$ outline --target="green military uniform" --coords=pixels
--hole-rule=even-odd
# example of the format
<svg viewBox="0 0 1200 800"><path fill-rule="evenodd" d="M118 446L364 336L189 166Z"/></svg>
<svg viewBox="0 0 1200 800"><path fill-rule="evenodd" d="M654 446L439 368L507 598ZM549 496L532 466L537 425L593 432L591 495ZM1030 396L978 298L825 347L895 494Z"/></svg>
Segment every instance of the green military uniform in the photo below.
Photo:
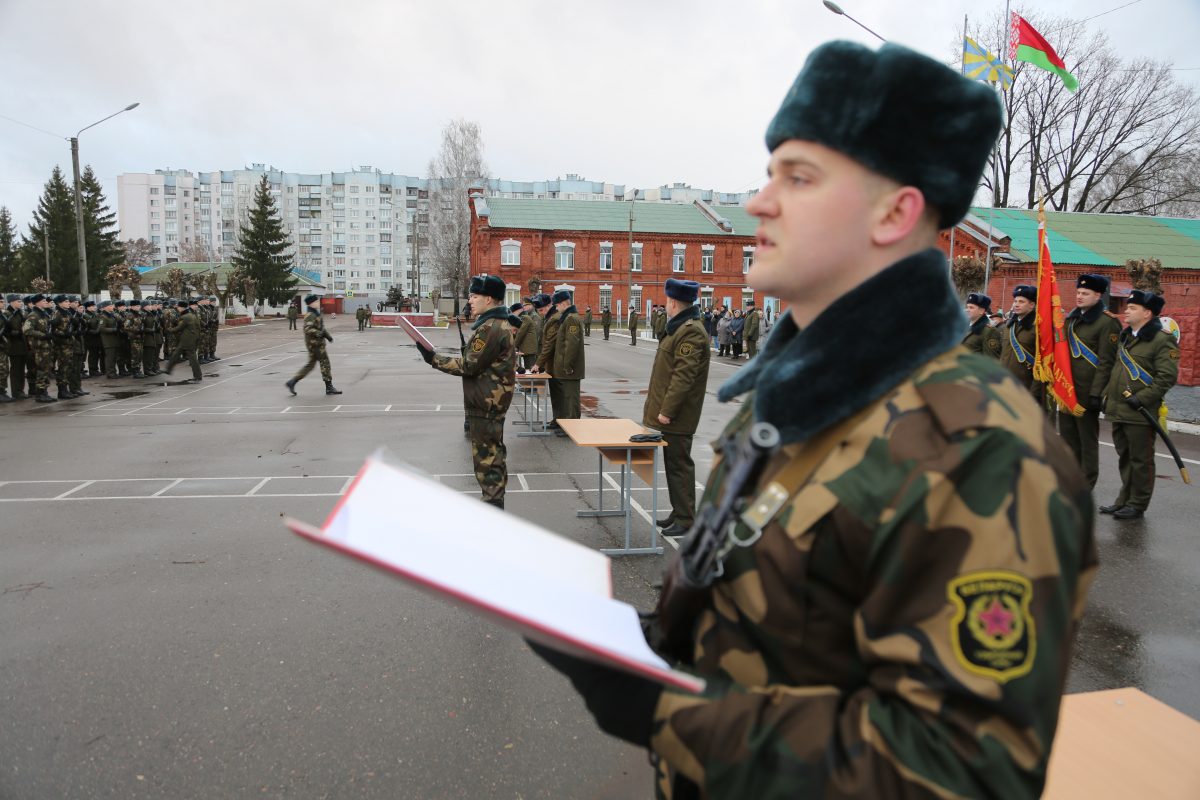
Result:
<svg viewBox="0 0 1200 800"><path fill-rule="evenodd" d="M289 324L289 330L297 330L297 322L299 315L299 310L295 303L289 303L287 311L287 317Z"/></svg>
<svg viewBox="0 0 1200 800"><path fill-rule="evenodd" d="M325 329L322 315L320 311L310 306L305 318L304 329L305 346L308 354L308 360L293 377L289 382L289 390L293 389L294 385L305 377L315 366L319 365L322 378L328 388L332 386L331 368L326 347L326 341L332 341L332 337Z"/></svg>
<svg viewBox="0 0 1200 800"><path fill-rule="evenodd" d="M536 310L529 310L520 315L521 323L514 336L514 344L517 350L521 355L521 366L528 371L537 361L539 350L539 336L541 317Z"/></svg>
<svg viewBox="0 0 1200 800"><path fill-rule="evenodd" d="M118 377L117 369L119 356L121 336L120 331L120 319L113 313L111 302L103 307L97 317L96 324L104 354L103 359L106 376L111 379Z"/></svg>
<svg viewBox="0 0 1200 800"><path fill-rule="evenodd" d="M665 335L667 316L666 311L660 308L652 312L651 323L652 332L656 340L661 341Z"/></svg>
<svg viewBox="0 0 1200 800"><path fill-rule="evenodd" d="M369 306L365 307L367 327L373 327L373 311Z"/></svg>
<svg viewBox="0 0 1200 800"><path fill-rule="evenodd" d="M549 388L555 419L579 419L581 415L580 389L582 380L585 376L585 355L583 339L582 320L573 305L558 314L552 361L548 366L551 376Z"/></svg>
<svg viewBox="0 0 1200 800"><path fill-rule="evenodd" d="M1067 411L1059 410L1058 415L1059 432L1078 460L1091 487L1095 487L1099 471L1099 418L1103 396L1114 368L1121 326L1117 320L1105 313L1101 302L1085 310L1076 307L1067 317L1066 326L1071 355L1071 371L1078 402L1086 409L1082 415L1076 416Z"/></svg>
<svg viewBox="0 0 1200 800"><path fill-rule="evenodd" d="M175 334L171 331L178 320L179 312L177 305L177 301L169 302L163 313L162 324L164 343L164 357L169 359L175 348Z"/></svg>
<svg viewBox="0 0 1200 800"><path fill-rule="evenodd" d="M699 423L706 392L711 352L700 309L694 305L685 309L669 320L656 352L643 413L643 425L661 431L667 446L664 455L667 484L672 510L669 522L685 530L691 526L695 518L696 498L695 468L691 453L693 437ZM694 285L691 300L699 290L699 283L678 281L686 286ZM659 414L669 419L669 424L658 420ZM668 280L668 297L675 291Z"/></svg>
<svg viewBox="0 0 1200 800"><path fill-rule="evenodd" d="M593 318L593 313L591 308L589 305L586 309L583 320L584 332L585 337L590 337Z"/></svg>
<svg viewBox="0 0 1200 800"><path fill-rule="evenodd" d="M743 335L747 348L748 359L752 359L757 355L758 349L758 342L761 336L762 328L762 312L756 308L752 307L746 315L744 324Z"/></svg>
<svg viewBox="0 0 1200 800"><path fill-rule="evenodd" d="M630 343L631 346L636 346L639 322L639 316L636 309L631 309L628 316L628 328L631 340Z"/></svg>
<svg viewBox="0 0 1200 800"><path fill-rule="evenodd" d="M355 310L356 319L358 326L358 331L364 331L366 320L366 309L361 306Z"/></svg>
<svg viewBox="0 0 1200 800"><path fill-rule="evenodd" d="M77 308L71 307L69 316L71 332L72 350L72 367L67 386L76 397L91 394L82 389L82 380L86 357L86 347L84 339L85 331L85 321L82 313Z"/></svg>
<svg viewBox="0 0 1200 800"><path fill-rule="evenodd" d="M35 368L35 377L31 387L32 394L41 402L54 402L48 394L48 384L54 368L54 342L52 338L50 323L50 311L35 306L26 312L22 326L22 334Z"/></svg>
<svg viewBox="0 0 1200 800"><path fill-rule="evenodd" d="M50 329L53 346L54 370L59 400L71 399L75 396L71 389L74 379L75 356L73 330L74 326L70 309L64 308L62 303L55 302L56 309L52 314L50 320ZM58 294L57 298L64 297Z"/></svg>
<svg viewBox="0 0 1200 800"><path fill-rule="evenodd" d="M1114 504L1101 510L1108 512L1127 507L1143 512L1148 508L1155 485L1154 431L1139 411L1129 405L1124 393L1128 390L1153 418L1158 417L1161 404L1166 393L1177 382L1180 352L1173 336L1165 332L1156 316L1135 333L1128 327L1119 336L1117 356L1105 392L1105 415L1112 423L1113 440L1117 451L1122 487Z"/></svg>
<svg viewBox="0 0 1200 800"><path fill-rule="evenodd" d="M92 378L98 377L105 371L104 358L104 350L99 331L99 313L96 309L94 302L89 301L83 313L84 331L84 336L88 376Z"/></svg>
<svg viewBox="0 0 1200 800"><path fill-rule="evenodd" d="M445 373L462 377L464 401L472 447L473 467L484 501L503 509L507 481L506 448L503 440L504 422L515 388L515 348L506 324L508 313L504 307L494 307L481 314L472 325L472 335L461 357L433 355L430 362L433 367ZM499 294L503 297L503 283Z"/></svg>
<svg viewBox="0 0 1200 800"><path fill-rule="evenodd" d="M6 298L9 303L0 322L4 329L10 374L9 381L10 392L13 399L22 399L28 396L24 392L29 352L22 330L27 313L25 309L15 307L14 303L19 299L17 295L10 295ZM29 386L31 393L34 387Z"/></svg>
<svg viewBox="0 0 1200 800"><path fill-rule="evenodd" d="M610 336L610 331L612 320L612 312L607 308L602 310L601 321L605 340L609 340Z"/></svg>
<svg viewBox="0 0 1200 800"><path fill-rule="evenodd" d="M158 361L158 354L161 347L160 327L160 319L153 310L143 309L142 315L143 323L143 346L141 356L142 369L145 375L150 376L159 374Z"/></svg>
<svg viewBox="0 0 1200 800"><path fill-rule="evenodd" d="M994 327L990 326L988 316L985 314L969 326L961 342L964 347L972 352L987 356L998 360L1001 356L1003 345L1001 334Z"/></svg>
<svg viewBox="0 0 1200 800"><path fill-rule="evenodd" d="M175 345L165 370L166 374L170 374L176 364L180 363L185 357L189 360L194 381L202 381L202 375L199 363L198 352L200 333L200 325L199 316L194 309L184 308L179 311L177 319L170 329Z"/></svg>
<svg viewBox="0 0 1200 800"><path fill-rule="evenodd" d="M554 380L553 363L561 317L551 305L543 320L539 353L536 363L540 371L548 373L552 376L549 385L549 391L553 418L550 424L554 425L558 417L562 412L561 404L562 400L561 392Z"/></svg>
<svg viewBox="0 0 1200 800"><path fill-rule="evenodd" d="M10 368L7 350L7 332L6 328L7 316L7 309L0 307L0 403L8 403L14 401L8 394Z"/></svg>
<svg viewBox="0 0 1200 800"><path fill-rule="evenodd" d="M999 332L1002 339L1001 362L1018 380L1025 388L1036 394L1040 384L1035 383L1032 370L1036 351L1035 311L1030 311L1023 317L1014 316L1008 320L1004 330Z"/></svg>
<svg viewBox="0 0 1200 800"><path fill-rule="evenodd" d="M138 301L130 301L125 316L122 327L128 345L128 355L126 361L126 367L131 377L138 378L144 377L141 367L143 342L143 322L139 307L132 304Z"/></svg>

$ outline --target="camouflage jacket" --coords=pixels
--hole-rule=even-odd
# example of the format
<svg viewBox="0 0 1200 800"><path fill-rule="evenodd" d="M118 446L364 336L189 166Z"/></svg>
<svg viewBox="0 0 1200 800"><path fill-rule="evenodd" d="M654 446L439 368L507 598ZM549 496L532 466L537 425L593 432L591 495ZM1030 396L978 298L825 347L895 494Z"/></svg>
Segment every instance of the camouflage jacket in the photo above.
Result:
<svg viewBox="0 0 1200 800"><path fill-rule="evenodd" d="M667 432L690 435L696 432L706 394L711 349L698 307L692 306L670 320L656 352L643 412L643 426ZM670 423L665 425L657 420L660 414L670 419Z"/></svg>
<svg viewBox="0 0 1200 800"><path fill-rule="evenodd" d="M305 316L303 331L306 347L310 354L318 354L325 351L326 335L322 316L318 311L310 309Z"/></svg>
<svg viewBox="0 0 1200 800"><path fill-rule="evenodd" d="M1108 315L1101 304L1097 304L1086 310L1073 309L1065 320L1071 357L1072 377L1079 401L1090 406L1105 393L1116 359L1121 325L1115 318Z"/></svg>
<svg viewBox="0 0 1200 800"><path fill-rule="evenodd" d="M988 317L985 315L970 325L962 340L961 344L972 352L988 356L994 359L1000 359L1002 343L1000 332L988 324Z"/></svg>
<svg viewBox="0 0 1200 800"><path fill-rule="evenodd" d="M436 370L463 377L464 406L467 416L503 419L511 403L515 385L515 348L507 323L508 309L496 307L481 314L472 325L472 334L461 357L435 355L431 363Z"/></svg>
<svg viewBox="0 0 1200 800"><path fill-rule="evenodd" d="M74 323L72 313L69 309L58 308L51 314L50 323L51 339L59 346L65 346L69 344L74 334Z"/></svg>
<svg viewBox="0 0 1200 800"><path fill-rule="evenodd" d="M1129 406L1124 397L1124 391L1130 391L1154 417L1158 417L1160 405L1167 391L1176 384L1178 376L1180 350L1172 335L1164 331L1159 320L1154 317L1135 334L1128 327L1119 334L1117 361L1111 372L1105 394L1105 414L1111 421L1135 425L1149 425L1141 413Z"/></svg>
<svg viewBox="0 0 1200 800"><path fill-rule="evenodd" d="M1071 643L1097 563L1090 492L1078 467L1032 398L999 364L956 347L963 316L938 251L903 260L840 299L836 307L799 332L789 313L783 316L759 357L721 389L722 399L753 389L726 431L741 431L757 420L776 424L785 442L749 493L750 507L731 532L746 545L733 547L693 629L693 669L708 681L700 696L665 689L658 702L650 747L660 758L660 796L690 784L706 798L1034 798L1041 794L1070 657ZM859 343L844 332L844 321L886 304L902 307L931 301L930 325L910 326L885 339ZM814 437L851 416L844 432L797 489L771 490L780 468L801 456ZM719 452L702 502L713 503L728 476L724 453ZM871 371L837 369L848 358ZM822 392L844 400L830 409Z"/></svg>
<svg viewBox="0 0 1200 800"><path fill-rule="evenodd" d="M180 315L177 308L168 308L163 310L163 317L162 322L164 331L169 333L178 320Z"/></svg>
<svg viewBox="0 0 1200 800"><path fill-rule="evenodd" d="M122 327L123 332L131 339L137 339L141 337L143 330L143 321L140 312L131 312L127 311L125 315Z"/></svg>
<svg viewBox="0 0 1200 800"><path fill-rule="evenodd" d="M1036 312L1030 311L1023 317L1019 318L1015 316L1009 319L1003 329L998 329L1002 342L1000 361L1028 389L1032 387L1034 382L1032 370L1036 347L1036 334L1035 330Z"/></svg>
<svg viewBox="0 0 1200 800"><path fill-rule="evenodd" d="M85 334L91 337L95 337L99 335L100 327L99 312L93 311L84 311Z"/></svg>
<svg viewBox="0 0 1200 800"><path fill-rule="evenodd" d="M23 337L28 346L34 348L52 345L50 324L51 320L50 312L35 307L26 312L22 326Z"/></svg>
<svg viewBox="0 0 1200 800"><path fill-rule="evenodd" d="M552 362L538 362L548 369L553 378L563 380L582 380L585 376L585 356L582 323L573 304L557 317L556 341L554 345Z"/></svg>

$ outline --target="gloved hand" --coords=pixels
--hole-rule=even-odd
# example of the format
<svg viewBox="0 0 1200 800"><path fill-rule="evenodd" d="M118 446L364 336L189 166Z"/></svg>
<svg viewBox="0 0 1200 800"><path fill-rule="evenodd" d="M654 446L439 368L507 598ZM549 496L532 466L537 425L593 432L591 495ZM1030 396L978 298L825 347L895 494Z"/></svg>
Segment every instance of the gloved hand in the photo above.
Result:
<svg viewBox="0 0 1200 800"><path fill-rule="evenodd" d="M323 334L324 338L329 342L332 343L333 339L332 335L325 331Z"/></svg>
<svg viewBox="0 0 1200 800"><path fill-rule="evenodd" d="M1125 398L1126 403L1132 408L1136 410L1142 408L1143 404L1136 395L1131 394Z"/></svg>
<svg viewBox="0 0 1200 800"><path fill-rule="evenodd" d="M1093 411L1101 411L1103 408L1102 396L1090 396L1088 402L1088 410Z"/></svg>
<svg viewBox="0 0 1200 800"><path fill-rule="evenodd" d="M530 648L551 666L568 678L583 698L587 707L603 731L637 746L648 748L653 725L654 711L662 691L660 684L628 673L580 659L525 639Z"/></svg>
<svg viewBox="0 0 1200 800"><path fill-rule="evenodd" d="M434 355L434 351L425 347L425 346L418 342L416 346L425 362L431 365Z"/></svg>

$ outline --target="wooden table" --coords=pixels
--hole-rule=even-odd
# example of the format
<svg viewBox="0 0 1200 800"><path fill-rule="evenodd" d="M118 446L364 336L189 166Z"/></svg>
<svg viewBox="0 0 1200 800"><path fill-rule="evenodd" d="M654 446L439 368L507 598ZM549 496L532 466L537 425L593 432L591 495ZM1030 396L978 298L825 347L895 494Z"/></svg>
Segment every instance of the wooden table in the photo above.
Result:
<svg viewBox="0 0 1200 800"><path fill-rule="evenodd" d="M658 541L657 514L657 476L660 450L666 446L664 442L629 442L630 435L654 432L629 419L558 419L560 427L578 446L598 449L598 508L576 511L579 517L625 516L625 539L623 548L601 549L603 553L610 555L637 555L660 554L664 551ZM651 534L649 546L637 548L631 546L632 477L636 473L652 488L650 520ZM604 460L619 464L621 469L621 508L605 510L603 504Z"/></svg>
<svg viewBox="0 0 1200 800"><path fill-rule="evenodd" d="M1134 688L1066 695L1063 699L1059 723L1047 775L1043 800L1127 800L1131 798L1161 800L1197 800L1200 796L1200 723Z"/></svg>
<svg viewBox="0 0 1200 800"><path fill-rule="evenodd" d="M530 431L518 433L518 437L541 436L549 436L554 434L548 427L549 409L545 408L549 395L549 381L551 377L547 372L533 373L516 374L516 389L522 396L522 420L514 422L518 425L527 425ZM532 403L533 416L530 415L531 399ZM534 427L540 424L541 428Z"/></svg>

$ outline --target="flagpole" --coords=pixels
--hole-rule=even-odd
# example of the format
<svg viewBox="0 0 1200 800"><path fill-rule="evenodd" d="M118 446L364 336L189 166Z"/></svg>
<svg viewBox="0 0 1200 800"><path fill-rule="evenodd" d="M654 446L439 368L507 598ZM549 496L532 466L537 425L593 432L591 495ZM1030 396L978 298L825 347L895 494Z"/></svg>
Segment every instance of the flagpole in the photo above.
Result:
<svg viewBox="0 0 1200 800"><path fill-rule="evenodd" d="M990 279L990 271L992 264L993 234L993 225L998 179L999 140L994 144L992 163L993 170L992 195L989 205L987 257L985 263L984 291L987 292ZM1010 24L1010 0L1006 0L1005 11L1003 19L1003 29L1008 31ZM1002 42L1003 47L998 51L1002 63L1007 64L1007 58L1008 42ZM1003 98L1003 75L997 84ZM964 39L965 37L965 18L964 20Z"/></svg>
<svg viewBox="0 0 1200 800"><path fill-rule="evenodd" d="M954 254L956 231L959 223L957 221L951 229L949 248L949 263L952 271L954 262ZM965 75L965 46L967 34L967 15L964 13L963 38L963 49L960 58L960 74ZM985 281L983 290L986 294L987 289L986 276L985 272Z"/></svg>

